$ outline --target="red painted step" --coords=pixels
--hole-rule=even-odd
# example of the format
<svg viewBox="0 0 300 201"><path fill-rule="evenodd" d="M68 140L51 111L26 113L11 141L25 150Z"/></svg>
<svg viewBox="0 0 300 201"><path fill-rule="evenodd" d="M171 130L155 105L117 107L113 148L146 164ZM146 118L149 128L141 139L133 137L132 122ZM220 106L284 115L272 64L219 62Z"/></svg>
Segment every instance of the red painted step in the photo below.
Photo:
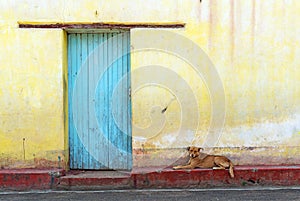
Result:
<svg viewBox="0 0 300 201"><path fill-rule="evenodd" d="M92 189L96 188L105 189L111 189L130 188L131 186L130 181L131 183L131 174L130 172L118 171L71 171L65 176L60 178L60 181L58 187L60 189L64 189L68 190L73 189Z"/></svg>

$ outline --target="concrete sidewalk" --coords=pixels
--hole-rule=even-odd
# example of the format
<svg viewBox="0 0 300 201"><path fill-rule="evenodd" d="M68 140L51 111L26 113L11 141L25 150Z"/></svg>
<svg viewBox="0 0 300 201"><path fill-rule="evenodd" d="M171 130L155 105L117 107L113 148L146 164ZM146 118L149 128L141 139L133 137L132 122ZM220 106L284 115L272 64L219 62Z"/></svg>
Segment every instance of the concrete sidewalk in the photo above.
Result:
<svg viewBox="0 0 300 201"><path fill-rule="evenodd" d="M0 190L19 190L48 189L81 190L112 189L130 189L153 188L198 188L221 187L265 186L295 186L300 185L300 165L286 166L235 166L234 172L236 178L230 178L227 170L198 169L190 170L173 170L170 168L152 167L146 168L134 168L132 172L116 171L72 171L66 172L60 169L43 170L31 169L7 170L0 170Z"/></svg>

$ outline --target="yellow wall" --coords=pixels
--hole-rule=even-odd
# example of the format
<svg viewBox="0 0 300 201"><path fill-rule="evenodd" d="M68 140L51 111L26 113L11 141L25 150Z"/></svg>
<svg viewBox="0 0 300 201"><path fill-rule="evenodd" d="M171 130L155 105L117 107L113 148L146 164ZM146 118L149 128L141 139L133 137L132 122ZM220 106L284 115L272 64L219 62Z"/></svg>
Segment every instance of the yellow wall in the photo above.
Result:
<svg viewBox="0 0 300 201"><path fill-rule="evenodd" d="M32 166L33 163L38 166L48 162L43 160L51 160L58 161L58 155L63 159L64 141L64 133L63 114L62 110L63 106L62 59L62 31L58 30L21 30L11 27L7 24L3 24L1 28L0 40L2 45L0 52L1 67L0 74L1 78L0 87L0 116L1 120L0 127L0 162L2 166ZM18 164L23 162L25 156L26 164ZM22 159L22 162L18 161Z"/></svg>
<svg viewBox="0 0 300 201"><path fill-rule="evenodd" d="M74 2L69 0L53 1L28 0L0 2L0 80L0 166L5 167L38 167L58 166L58 157L67 161L67 130L64 121L64 113L66 109L64 102L64 78L66 67L66 46L65 32L57 29L18 29L18 21L31 22L148 22L156 23L167 22L186 22L185 28L170 30L170 35L177 34L196 43L197 47L203 50L211 61L223 84L225 95L225 121L222 132L216 134L221 136L212 146L224 148L211 150L208 146L206 151L229 154L237 164L255 163L296 163L299 157L300 129L300 82L299 66L300 62L300 25L299 16L300 2L296 0L274 1L213 0L193 1L168 0L146 1L142 0L126 1L83 0ZM212 116L211 89L200 75L193 70L190 61L184 61L181 56L154 50L133 52L140 42L141 32L147 41L153 37L152 33L144 29L132 29L131 33L132 47L132 86L134 90L132 97L134 165L138 166L153 165L166 165L184 153L182 147L192 144L201 146L205 145L206 137ZM153 83L143 86L138 85L145 76L155 79L159 76L153 72L149 74L138 73L138 69L150 65L160 65L179 76L177 80L168 74L165 78L168 86L176 86L180 90L171 92L166 87ZM180 86L182 82L186 82L196 99L198 107L194 108L190 103L191 99L185 97L186 90ZM170 43L181 45L182 41L176 41L172 38L163 38L157 42L168 47ZM182 120L182 110L189 113L189 119ZM170 105L164 114L160 111ZM23 138L25 147L25 159L24 161Z"/></svg>

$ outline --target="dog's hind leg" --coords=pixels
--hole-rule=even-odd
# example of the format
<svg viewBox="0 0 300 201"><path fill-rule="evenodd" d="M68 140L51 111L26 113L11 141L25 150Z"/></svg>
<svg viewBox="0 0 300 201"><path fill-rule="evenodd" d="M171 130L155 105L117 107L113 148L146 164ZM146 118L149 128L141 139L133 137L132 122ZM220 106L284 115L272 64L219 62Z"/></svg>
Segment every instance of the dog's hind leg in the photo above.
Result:
<svg viewBox="0 0 300 201"><path fill-rule="evenodd" d="M215 160L215 164L219 167L223 168L221 169L229 168L229 173L231 178L234 178L233 167L234 166L232 162L230 160L226 158L227 159L223 158L216 158Z"/></svg>
<svg viewBox="0 0 300 201"><path fill-rule="evenodd" d="M214 162L217 167L217 169L225 169L230 167L230 163L229 161L224 159L225 158L220 157L216 157L214 161Z"/></svg>

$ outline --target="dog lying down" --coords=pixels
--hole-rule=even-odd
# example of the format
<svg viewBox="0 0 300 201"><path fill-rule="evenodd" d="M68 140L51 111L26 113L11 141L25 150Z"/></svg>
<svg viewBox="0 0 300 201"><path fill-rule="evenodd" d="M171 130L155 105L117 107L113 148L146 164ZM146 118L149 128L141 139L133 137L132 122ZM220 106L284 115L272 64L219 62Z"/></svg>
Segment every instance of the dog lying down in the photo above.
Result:
<svg viewBox="0 0 300 201"><path fill-rule="evenodd" d="M189 157L190 157L189 161L187 165L182 165L173 167L174 170L179 169L188 169L201 168L205 168L222 169L229 168L229 173L231 178L234 178L234 174L233 169L234 165L233 164L228 158L224 156L212 155L207 155L203 158L200 158L200 151L204 149L202 148L197 147L191 146L193 147L188 147L187 149L189 153Z"/></svg>

